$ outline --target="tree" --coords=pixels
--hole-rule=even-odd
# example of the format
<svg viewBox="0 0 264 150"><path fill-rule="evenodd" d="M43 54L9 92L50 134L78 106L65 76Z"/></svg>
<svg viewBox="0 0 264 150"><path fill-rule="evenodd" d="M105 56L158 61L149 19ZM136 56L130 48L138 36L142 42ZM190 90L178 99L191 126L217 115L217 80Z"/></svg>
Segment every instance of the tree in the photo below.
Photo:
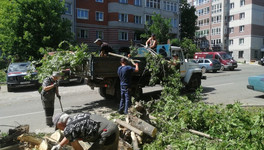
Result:
<svg viewBox="0 0 264 150"><path fill-rule="evenodd" d="M197 20L198 17L195 14L196 9L195 8L194 6L190 6L187 2L186 0L182 0L180 8L181 14L180 32L180 38L182 39L186 38L191 39L193 40L195 36L195 32L198 28L195 24Z"/></svg>
<svg viewBox="0 0 264 150"><path fill-rule="evenodd" d="M147 39L153 32L156 36L156 38L159 44L162 44L167 43L167 40L170 39L170 35L169 32L170 32L172 27L171 25L171 21L168 19L163 18L160 14L153 13L155 14L151 17L152 23L148 23L145 26L145 33L140 35L142 36L140 37Z"/></svg>
<svg viewBox="0 0 264 150"><path fill-rule="evenodd" d="M181 45L180 43L181 48L185 51L185 53L189 58L193 58L195 52L196 52L200 51L198 47L197 49L197 47L193 42L193 40L185 38L181 40Z"/></svg>
<svg viewBox="0 0 264 150"><path fill-rule="evenodd" d="M70 21L66 19L62 19L61 16L65 10L64 3L59 0L1 0L0 5L0 49L2 49L4 57L15 59L14 61L24 61L30 59L38 60L43 56L39 50L42 47L47 47L56 48L61 41L65 40L70 41L73 39L73 35L70 29L71 25Z"/></svg>

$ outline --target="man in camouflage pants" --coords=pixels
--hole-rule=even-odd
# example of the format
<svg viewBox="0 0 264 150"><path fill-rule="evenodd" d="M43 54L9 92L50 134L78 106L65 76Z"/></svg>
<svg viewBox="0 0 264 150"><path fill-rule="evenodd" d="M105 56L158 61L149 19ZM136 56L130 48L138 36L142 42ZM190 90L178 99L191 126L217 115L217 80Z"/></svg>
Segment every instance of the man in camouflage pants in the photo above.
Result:
<svg viewBox="0 0 264 150"><path fill-rule="evenodd" d="M90 150L118 150L119 132L117 125L111 121L104 118L100 116L95 114L85 113L81 113L76 115L72 117L65 113L59 113L61 114L56 114L53 118L53 122L55 126L55 131L57 128L64 131L64 138L58 145L54 146L53 146L51 150L58 150L63 146L69 143L70 141L71 146L76 150L81 150L83 149L81 145L79 144L78 140L81 140L85 142L93 142L93 143L89 149Z"/></svg>
<svg viewBox="0 0 264 150"><path fill-rule="evenodd" d="M60 100L61 95L60 97L58 87L58 81L61 77L60 73L58 72L53 72L52 76L50 77L45 78L42 85L41 98L43 107L45 112L46 120L46 124L51 127L52 126L53 126L52 118L54 113L54 107L55 93Z"/></svg>

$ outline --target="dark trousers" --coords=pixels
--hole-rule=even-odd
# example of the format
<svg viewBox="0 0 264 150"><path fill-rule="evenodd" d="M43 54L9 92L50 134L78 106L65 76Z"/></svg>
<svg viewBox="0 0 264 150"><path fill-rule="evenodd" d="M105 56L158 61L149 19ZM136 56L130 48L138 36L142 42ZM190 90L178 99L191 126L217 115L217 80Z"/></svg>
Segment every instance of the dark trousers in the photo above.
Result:
<svg viewBox="0 0 264 150"><path fill-rule="evenodd" d="M54 112L54 98L55 100L54 96L48 97L46 97L42 95L41 96L43 108L45 112L46 120L46 125L51 126L53 125L52 119Z"/></svg>
<svg viewBox="0 0 264 150"><path fill-rule="evenodd" d="M119 109L119 112L122 112L123 110L124 114L128 114L128 109L131 105L131 101L130 90L128 87L129 86L122 86L120 87L121 91L121 97Z"/></svg>

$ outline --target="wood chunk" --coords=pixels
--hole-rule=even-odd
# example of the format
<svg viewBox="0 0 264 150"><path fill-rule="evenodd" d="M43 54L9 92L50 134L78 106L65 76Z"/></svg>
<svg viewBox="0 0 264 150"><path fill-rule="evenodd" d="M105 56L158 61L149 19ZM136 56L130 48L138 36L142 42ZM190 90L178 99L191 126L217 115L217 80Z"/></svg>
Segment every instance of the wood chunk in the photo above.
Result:
<svg viewBox="0 0 264 150"><path fill-rule="evenodd" d="M155 137L157 132L157 128L148 123L143 120L136 117L130 116L131 123L130 124L135 127L142 131L146 134L152 137Z"/></svg>
<svg viewBox="0 0 264 150"><path fill-rule="evenodd" d="M132 140L133 150L139 150L138 143L136 136L136 135L132 130L131 135Z"/></svg>
<svg viewBox="0 0 264 150"><path fill-rule="evenodd" d="M27 142L33 145L40 145L42 141L43 140L36 137L30 136L32 135L23 134L19 136L18 139L19 140L22 142Z"/></svg>
<svg viewBox="0 0 264 150"><path fill-rule="evenodd" d="M118 150L133 150L132 146L127 142L121 138L119 138Z"/></svg>
<svg viewBox="0 0 264 150"><path fill-rule="evenodd" d="M127 128L132 131L141 136L143 135L143 131L140 130L134 127L129 124L128 124L125 122L119 119L115 119L117 120L113 121L121 125L122 126L126 127Z"/></svg>

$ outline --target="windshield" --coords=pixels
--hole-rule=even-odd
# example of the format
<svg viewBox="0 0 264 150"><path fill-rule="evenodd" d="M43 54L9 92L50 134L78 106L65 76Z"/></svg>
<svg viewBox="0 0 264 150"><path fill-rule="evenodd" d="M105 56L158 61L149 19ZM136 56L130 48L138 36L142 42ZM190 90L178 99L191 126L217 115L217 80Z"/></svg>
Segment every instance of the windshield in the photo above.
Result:
<svg viewBox="0 0 264 150"><path fill-rule="evenodd" d="M229 59L233 59L232 58L229 54L225 53L220 53L221 58L225 60Z"/></svg>
<svg viewBox="0 0 264 150"><path fill-rule="evenodd" d="M13 63L12 65L11 63L8 69L8 72L26 72L32 68L33 70L33 66L30 65L30 63Z"/></svg>

